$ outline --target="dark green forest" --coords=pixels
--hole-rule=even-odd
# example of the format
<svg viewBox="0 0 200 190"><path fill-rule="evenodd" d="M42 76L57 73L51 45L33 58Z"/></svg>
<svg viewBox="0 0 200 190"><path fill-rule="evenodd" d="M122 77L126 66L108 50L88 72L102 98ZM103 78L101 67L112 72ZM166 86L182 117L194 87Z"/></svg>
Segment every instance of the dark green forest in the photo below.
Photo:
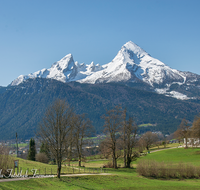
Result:
<svg viewBox="0 0 200 190"><path fill-rule="evenodd" d="M122 107L127 109L128 114L134 117L138 125L148 123L154 124L153 126L147 127L140 127L139 132L141 133L147 130L158 131L168 134L175 131L183 118L185 118L192 122L194 118L200 111L200 104L198 100L188 101L179 100L154 93L142 90L122 84L117 83L91 84L81 84L76 82L64 83L50 79L45 79L37 78L35 79L30 79L17 86L0 87L0 140L10 139L14 139L16 131L19 135L19 138L24 139L34 137L37 130L38 123L40 122L47 107L53 103L58 98L66 100L74 109L77 114L86 113L88 118L91 120L96 130L97 134L102 133L102 126L105 124L101 117L108 110L113 108L117 105L121 105Z"/></svg>

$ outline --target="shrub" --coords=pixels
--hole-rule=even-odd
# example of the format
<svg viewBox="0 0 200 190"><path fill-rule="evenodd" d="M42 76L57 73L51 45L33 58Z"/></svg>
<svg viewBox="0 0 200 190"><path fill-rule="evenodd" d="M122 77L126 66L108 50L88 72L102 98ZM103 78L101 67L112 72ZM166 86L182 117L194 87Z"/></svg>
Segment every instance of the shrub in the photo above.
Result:
<svg viewBox="0 0 200 190"><path fill-rule="evenodd" d="M200 174L200 166L192 166L194 165L187 163L188 164L184 164L181 162L177 165L176 165L170 162L167 163L163 162L157 162L153 160L142 160L138 163L137 168L137 172L141 175L146 177L165 178L199 178Z"/></svg>
<svg viewBox="0 0 200 190"><path fill-rule="evenodd" d="M149 168L148 165L149 161L147 160L142 160L138 163L137 167L137 171L140 175L144 176L148 176L148 172Z"/></svg>
<svg viewBox="0 0 200 190"><path fill-rule="evenodd" d="M102 167L106 168L113 168L113 165L111 161L110 160L109 162Z"/></svg>
<svg viewBox="0 0 200 190"><path fill-rule="evenodd" d="M44 153L40 153L36 154L36 161L44 163L48 163L49 160L46 154Z"/></svg>
<svg viewBox="0 0 200 190"><path fill-rule="evenodd" d="M1 174L2 174L6 175L7 173L7 171L5 170L13 168L14 163L13 158L12 159L9 155L8 149L3 146L0 146L0 169L2 169Z"/></svg>
<svg viewBox="0 0 200 190"><path fill-rule="evenodd" d="M154 161L150 162L149 163L149 169L148 167L149 172L149 176L155 177L159 177L159 168L160 168L158 164L158 162Z"/></svg>

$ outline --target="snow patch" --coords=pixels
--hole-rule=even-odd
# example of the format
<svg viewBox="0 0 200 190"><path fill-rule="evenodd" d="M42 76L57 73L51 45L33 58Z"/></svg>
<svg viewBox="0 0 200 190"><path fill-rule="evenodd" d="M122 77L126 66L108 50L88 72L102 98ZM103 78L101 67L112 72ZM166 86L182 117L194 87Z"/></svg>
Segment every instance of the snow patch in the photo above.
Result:
<svg viewBox="0 0 200 190"><path fill-rule="evenodd" d="M172 95L170 96L178 99L185 100L192 99L183 94L175 91L172 91L168 93L171 95L167 95L166 93L166 96L169 96Z"/></svg>
<svg viewBox="0 0 200 190"><path fill-rule="evenodd" d="M159 88L155 89L155 91L159 94L161 94L171 97L178 99L184 100L195 99L192 97L187 97L187 95L181 93L176 91L172 91L168 92L169 88L157 89Z"/></svg>

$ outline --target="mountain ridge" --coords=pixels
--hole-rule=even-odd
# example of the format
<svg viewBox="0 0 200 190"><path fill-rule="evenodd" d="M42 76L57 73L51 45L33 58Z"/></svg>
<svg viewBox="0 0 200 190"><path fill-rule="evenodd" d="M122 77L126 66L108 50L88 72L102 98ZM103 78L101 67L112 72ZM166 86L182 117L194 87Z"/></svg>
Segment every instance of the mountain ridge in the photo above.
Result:
<svg viewBox="0 0 200 190"><path fill-rule="evenodd" d="M151 57L148 53L133 42L130 41L123 45L121 49L117 54L112 61L108 63L103 65L95 64L92 61L91 64L80 64L74 61L72 54L68 54L59 61L55 62L50 69L43 69L34 73L27 75L21 75L10 84L12 86L18 85L26 80L30 78L49 78L57 80L63 82L70 82L75 81L81 83L87 83L91 84L102 83L118 82L129 83L134 83L147 84L150 90L160 94L184 100L200 98L200 96L193 96L192 90L188 90L191 88L193 89L196 84L198 85L196 91L200 94L200 75L188 72L184 72L173 69L166 65L162 62L155 58ZM171 90L174 85L184 86L185 90L178 88Z"/></svg>

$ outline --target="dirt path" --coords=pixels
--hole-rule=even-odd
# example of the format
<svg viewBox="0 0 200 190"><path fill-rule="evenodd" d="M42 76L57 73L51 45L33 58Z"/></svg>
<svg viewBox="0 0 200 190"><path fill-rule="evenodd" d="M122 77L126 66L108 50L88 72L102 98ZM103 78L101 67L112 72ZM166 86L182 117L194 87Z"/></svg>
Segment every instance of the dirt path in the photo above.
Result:
<svg viewBox="0 0 200 190"><path fill-rule="evenodd" d="M176 147L171 147L169 148L165 148L157 150L151 151L149 152L152 153L159 151L171 149L178 148Z"/></svg>
<svg viewBox="0 0 200 190"><path fill-rule="evenodd" d="M84 173L82 174L71 174L61 175L64 176L72 177L75 176L83 176L96 175L113 175L109 173L104 173L94 174L90 174Z"/></svg>

